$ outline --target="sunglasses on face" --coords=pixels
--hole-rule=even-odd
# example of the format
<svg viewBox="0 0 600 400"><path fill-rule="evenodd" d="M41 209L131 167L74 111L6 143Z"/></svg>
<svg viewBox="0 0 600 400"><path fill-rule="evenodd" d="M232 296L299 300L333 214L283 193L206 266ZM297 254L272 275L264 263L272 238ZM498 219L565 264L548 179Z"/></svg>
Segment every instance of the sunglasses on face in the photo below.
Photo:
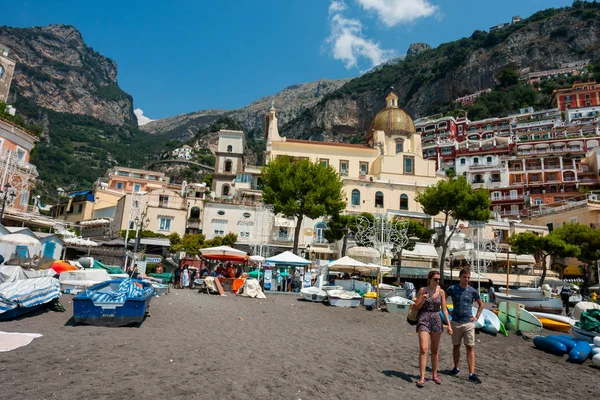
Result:
<svg viewBox="0 0 600 400"><path fill-rule="evenodd" d="M432 280L436 281L436 282L441 280L439 279L441 278L432 278Z"/></svg>

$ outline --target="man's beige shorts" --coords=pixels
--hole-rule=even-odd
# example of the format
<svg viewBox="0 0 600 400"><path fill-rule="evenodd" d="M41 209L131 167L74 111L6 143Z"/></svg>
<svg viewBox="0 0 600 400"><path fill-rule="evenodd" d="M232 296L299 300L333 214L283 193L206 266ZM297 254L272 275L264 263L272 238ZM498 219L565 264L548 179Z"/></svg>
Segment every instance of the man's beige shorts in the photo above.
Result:
<svg viewBox="0 0 600 400"><path fill-rule="evenodd" d="M473 322L459 323L451 320L451 324L453 331L452 340L452 344L456 346L461 344L461 339L466 346L474 346L475 338L475 326Z"/></svg>

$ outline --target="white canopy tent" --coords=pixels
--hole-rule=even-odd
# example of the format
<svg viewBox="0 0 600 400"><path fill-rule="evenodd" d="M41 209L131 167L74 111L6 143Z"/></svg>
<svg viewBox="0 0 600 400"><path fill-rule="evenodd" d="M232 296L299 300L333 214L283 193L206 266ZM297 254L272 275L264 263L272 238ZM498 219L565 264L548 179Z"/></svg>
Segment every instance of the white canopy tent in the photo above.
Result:
<svg viewBox="0 0 600 400"><path fill-rule="evenodd" d="M330 271L334 271L351 273L355 272L364 273L368 273L372 270L366 264L356 260L348 256L345 256L341 258L332 262L327 265Z"/></svg>
<svg viewBox="0 0 600 400"><path fill-rule="evenodd" d="M291 266L301 266L310 265L311 261L305 259L289 251L284 252L272 257L266 259L266 263L271 263L276 265Z"/></svg>

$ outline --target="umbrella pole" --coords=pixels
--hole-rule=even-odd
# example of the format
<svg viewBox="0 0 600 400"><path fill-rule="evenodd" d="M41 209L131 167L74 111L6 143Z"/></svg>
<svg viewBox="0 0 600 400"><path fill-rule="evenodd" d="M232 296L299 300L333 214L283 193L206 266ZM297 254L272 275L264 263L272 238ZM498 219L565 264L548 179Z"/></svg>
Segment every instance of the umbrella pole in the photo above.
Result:
<svg viewBox="0 0 600 400"><path fill-rule="evenodd" d="M376 304L379 305L380 297L379 277L380 273L380 269L378 267L377 271L376 288Z"/></svg>

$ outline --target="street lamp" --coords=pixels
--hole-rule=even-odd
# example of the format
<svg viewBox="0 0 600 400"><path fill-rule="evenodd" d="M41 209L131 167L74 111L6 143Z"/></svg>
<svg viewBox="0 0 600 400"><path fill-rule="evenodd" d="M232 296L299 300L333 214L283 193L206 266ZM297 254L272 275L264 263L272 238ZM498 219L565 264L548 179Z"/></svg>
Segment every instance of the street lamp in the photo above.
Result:
<svg viewBox="0 0 600 400"><path fill-rule="evenodd" d="M134 220L134 222L136 229L136 237L134 249L134 254L137 253L138 247L139 247L139 243L141 238L139 234L139 230L140 228L144 228L148 226L150 222L150 218L145 218L145 214L142 214L142 218L140 220L140 217L136 216Z"/></svg>
<svg viewBox="0 0 600 400"><path fill-rule="evenodd" d="M0 213L0 220L3 224L4 221L3 218L5 210L6 204L9 203L9 204L13 202L17 196L15 192L13 190L9 190L13 187L8 183L7 182L4 186L4 191L0 190L0 193L2 193L2 207Z"/></svg>

